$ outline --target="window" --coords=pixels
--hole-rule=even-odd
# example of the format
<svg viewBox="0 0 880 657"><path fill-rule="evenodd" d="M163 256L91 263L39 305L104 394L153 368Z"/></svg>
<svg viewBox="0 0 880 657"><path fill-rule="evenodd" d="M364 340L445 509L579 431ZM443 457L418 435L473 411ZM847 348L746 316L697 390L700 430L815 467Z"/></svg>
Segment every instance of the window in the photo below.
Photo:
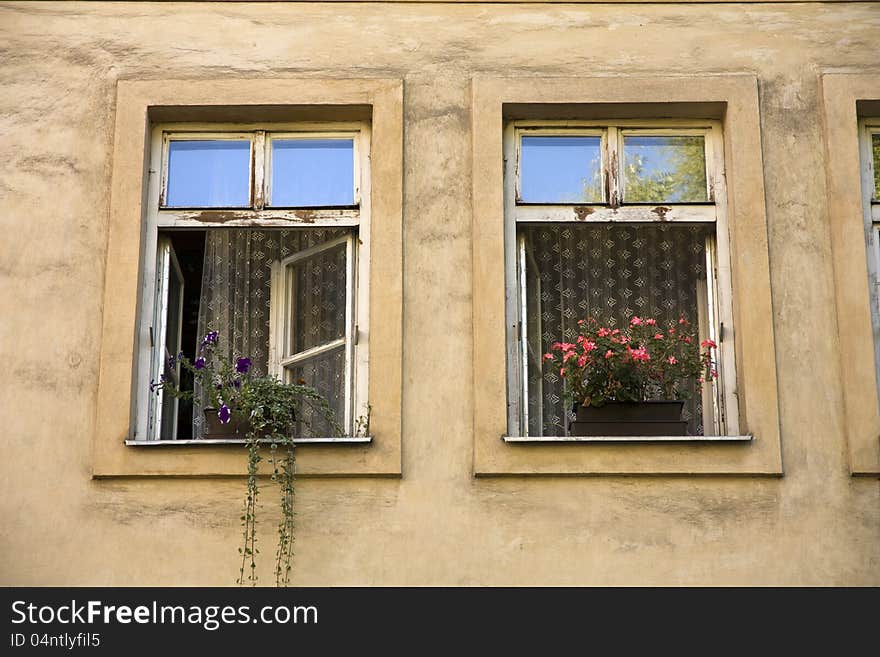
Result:
<svg viewBox="0 0 880 657"><path fill-rule="evenodd" d="M822 72L821 80L825 143L829 235L834 273L834 296L838 338L836 346L840 355L840 376L843 399L843 433L851 474L861 476L876 476L880 471L880 335L877 280L878 264L878 172L877 136L880 131L880 74L873 72ZM873 352L875 358L865 357Z"/></svg>
<svg viewBox="0 0 880 657"><path fill-rule="evenodd" d="M358 328L368 322L366 284L369 279L369 203L366 188L370 137L368 122L344 124L166 124L153 127L145 262L156 264L145 272L139 354L140 372L148 372L151 381L163 376L192 389L194 383L172 357L180 351L194 360L201 335L217 330L221 337L218 347L229 356L249 356L256 375L271 374L289 382L303 381L317 389L329 402L345 435L353 435L357 416L366 414L369 340ZM162 394L150 394L143 374L140 381L136 441L211 439L199 409ZM331 428L317 418L311 418L311 433L298 433L297 438L323 439L332 435ZM206 399L196 385L196 399Z"/></svg>
<svg viewBox="0 0 880 657"><path fill-rule="evenodd" d="M880 386L880 119L867 119L860 122L861 159L863 163L863 198L865 210L865 232L868 251L867 255L871 304L872 324L874 339L875 361L878 379L878 386Z"/></svg>
<svg viewBox="0 0 880 657"><path fill-rule="evenodd" d="M630 121L611 124L597 123L514 122L507 127L506 214L508 254L508 328L508 357L509 425L512 436L568 436L571 411L565 407L564 380L541 359L553 343L573 341L578 320L590 317L613 328L628 325L632 316L653 317L664 326L683 318L698 326L700 338L718 342L717 367L720 379L693 391L683 413L691 435L717 435L736 430L736 399L724 392L734 387L733 349L723 349L723 326L731 327L725 232L725 204L714 199L724 193L722 142L719 123L649 123ZM734 409L728 421L727 406Z"/></svg>

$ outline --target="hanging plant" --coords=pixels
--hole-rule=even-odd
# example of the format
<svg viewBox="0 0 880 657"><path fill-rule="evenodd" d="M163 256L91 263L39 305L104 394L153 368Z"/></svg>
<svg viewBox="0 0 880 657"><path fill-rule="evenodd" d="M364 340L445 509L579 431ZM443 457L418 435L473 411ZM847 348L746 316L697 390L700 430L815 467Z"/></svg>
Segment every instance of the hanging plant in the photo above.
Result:
<svg viewBox="0 0 880 657"><path fill-rule="evenodd" d="M202 338L196 359L190 360L181 353L170 359L171 369L178 363L193 375L196 389L202 389L210 414L215 413L220 426L229 425L244 434L247 453L247 481L242 524L242 545L238 548L241 558L238 584L257 584L257 534L260 469L264 449L268 448L268 462L271 469L271 481L279 486L281 519L278 526L275 559L275 580L277 587L289 584L294 540L294 489L296 469L294 435L311 429L317 421L326 422L332 436L342 432L326 399L313 388L302 383L285 383L271 376L253 376L251 359L247 356L228 358L218 347L220 337L218 331L212 331ZM151 382L151 391L162 390L179 399L191 399L197 406L203 401L191 390L183 390L163 377L157 382Z"/></svg>

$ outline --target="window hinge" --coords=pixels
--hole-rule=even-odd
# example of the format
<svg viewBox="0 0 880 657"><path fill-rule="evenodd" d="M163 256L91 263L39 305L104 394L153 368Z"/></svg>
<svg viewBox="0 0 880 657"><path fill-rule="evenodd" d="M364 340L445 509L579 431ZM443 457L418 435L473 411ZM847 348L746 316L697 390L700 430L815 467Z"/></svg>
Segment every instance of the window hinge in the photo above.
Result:
<svg viewBox="0 0 880 657"><path fill-rule="evenodd" d="M358 344L359 336L359 326L356 324L354 328L353 337L353 345L357 345Z"/></svg>
<svg viewBox="0 0 880 657"><path fill-rule="evenodd" d="M725 333L724 326L723 322L719 324L719 336L718 334L719 343L721 343L724 341Z"/></svg>
<svg viewBox="0 0 880 657"><path fill-rule="evenodd" d="M151 348L155 346L154 333L154 327L150 325L149 329L149 333L150 345Z"/></svg>

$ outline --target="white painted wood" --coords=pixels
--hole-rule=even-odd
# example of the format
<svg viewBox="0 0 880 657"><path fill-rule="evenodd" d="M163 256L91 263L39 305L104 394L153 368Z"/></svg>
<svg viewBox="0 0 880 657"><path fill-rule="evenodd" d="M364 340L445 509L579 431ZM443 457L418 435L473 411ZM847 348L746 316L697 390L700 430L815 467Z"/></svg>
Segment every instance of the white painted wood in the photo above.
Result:
<svg viewBox="0 0 880 657"><path fill-rule="evenodd" d="M247 443L246 439L199 439L194 440L154 441L126 440L125 444L130 446L147 447L183 447L229 445L242 445ZM293 438L293 444L298 445L319 444L323 445L336 444L367 444L372 442L373 436L341 436L339 437L309 437ZM271 440L262 439L257 442L264 444L271 444Z"/></svg>
<svg viewBox="0 0 880 657"><path fill-rule="evenodd" d="M515 223L613 223L617 222L662 223L714 223L717 219L717 205L711 204L675 205L671 204L637 205L627 205L615 208L596 205L515 205L512 214Z"/></svg>
<svg viewBox="0 0 880 657"><path fill-rule="evenodd" d="M720 122L713 122L707 135L708 155L713 159L709 170L717 214L715 230L714 267L714 283L710 289L714 294L714 308L710 316L716 322L714 339L718 346L718 378L716 382L718 403L717 412L720 434L736 435L740 433L739 420L735 342L735 326L733 316L733 296L731 266L728 205L722 129Z"/></svg>
<svg viewBox="0 0 880 657"><path fill-rule="evenodd" d="M502 436L503 440L508 443L538 444L571 443L652 443L658 442L701 443L736 442L751 442L755 438L750 435L710 435L708 436Z"/></svg>
<svg viewBox="0 0 880 657"><path fill-rule="evenodd" d="M522 313L518 292L517 259L516 253L517 241L516 223L510 220L516 206L515 200L519 153L518 139L514 125L510 124L505 128L503 142L504 164L504 210L505 214L504 229L505 289L505 328L507 387L507 421L508 431L515 433L526 433L523 427L522 405L523 384L526 374L522 371L520 332L520 320Z"/></svg>
<svg viewBox="0 0 880 657"><path fill-rule="evenodd" d="M880 118L862 119L859 124L859 139L861 183L863 210L863 221L866 244L866 254L868 273L872 331L874 342L875 371L878 384L880 387L880 203L874 202L880 191L875 189L874 171L875 167L872 144L873 135L880 134Z"/></svg>
<svg viewBox="0 0 880 657"><path fill-rule="evenodd" d="M259 211L263 210L266 203L267 178L266 173L266 132L263 130L258 130L254 132L252 153L252 163L253 179L251 192L252 206L255 211Z"/></svg>
<svg viewBox="0 0 880 657"><path fill-rule="evenodd" d="M329 209L317 208L313 209L283 210L269 209L258 211L252 209L196 210L162 210L157 214L155 223L157 228L170 228L202 230L212 228L235 227L270 228L313 228L326 227L330 228L353 227L361 224L362 211L358 209Z"/></svg>

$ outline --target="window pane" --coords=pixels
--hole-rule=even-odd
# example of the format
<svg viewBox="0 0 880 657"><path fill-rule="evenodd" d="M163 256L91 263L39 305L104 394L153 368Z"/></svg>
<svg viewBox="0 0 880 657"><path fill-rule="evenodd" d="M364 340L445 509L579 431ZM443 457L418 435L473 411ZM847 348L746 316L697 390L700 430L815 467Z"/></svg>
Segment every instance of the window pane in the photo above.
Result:
<svg viewBox="0 0 880 657"><path fill-rule="evenodd" d="M522 228L520 232L526 242L526 326L528 367L527 371L529 435L564 435L566 412L562 379L549 362L544 364L541 357L555 342L574 342L578 320L592 317L605 326L623 328L633 315L655 319L663 327L683 316L695 325L706 312L706 238L713 233L714 228L695 225L549 225ZM686 403L683 419L687 419L689 434L702 434L702 403L699 393Z"/></svg>
<svg viewBox="0 0 880 657"><path fill-rule="evenodd" d="M286 381L293 383L303 381L317 390L327 401L334 412L336 423L341 425L344 421L345 415L344 405L345 401L344 387L345 379L345 344L339 347L295 364L286 369ZM296 435L303 436L328 437L337 434L338 430L331 426L319 410L304 404L296 430Z"/></svg>
<svg viewBox="0 0 880 657"><path fill-rule="evenodd" d="M289 304L291 314L289 318L288 351L284 356L290 356L344 337L346 333L346 280L347 276L346 259L346 243L319 252L312 256L294 263L288 269L290 297Z"/></svg>
<svg viewBox="0 0 880 657"><path fill-rule="evenodd" d="M872 144L874 179L874 199L880 199L880 133L872 135Z"/></svg>
<svg viewBox="0 0 880 657"><path fill-rule="evenodd" d="M354 143L352 139L272 139L271 205L278 207L354 206Z"/></svg>
<svg viewBox="0 0 880 657"><path fill-rule="evenodd" d="M250 203L250 140L202 140L182 141L174 140L169 143L167 189L165 207L248 207Z"/></svg>
<svg viewBox="0 0 880 657"><path fill-rule="evenodd" d="M556 136L523 136L521 144L520 171L520 201L527 203L602 203L601 179L601 138L597 136L564 137Z"/></svg>
<svg viewBox="0 0 880 657"><path fill-rule="evenodd" d="M652 202L659 203L704 202L708 201L706 178L705 145L703 136L629 136L624 137L623 159L624 163L624 202Z"/></svg>

